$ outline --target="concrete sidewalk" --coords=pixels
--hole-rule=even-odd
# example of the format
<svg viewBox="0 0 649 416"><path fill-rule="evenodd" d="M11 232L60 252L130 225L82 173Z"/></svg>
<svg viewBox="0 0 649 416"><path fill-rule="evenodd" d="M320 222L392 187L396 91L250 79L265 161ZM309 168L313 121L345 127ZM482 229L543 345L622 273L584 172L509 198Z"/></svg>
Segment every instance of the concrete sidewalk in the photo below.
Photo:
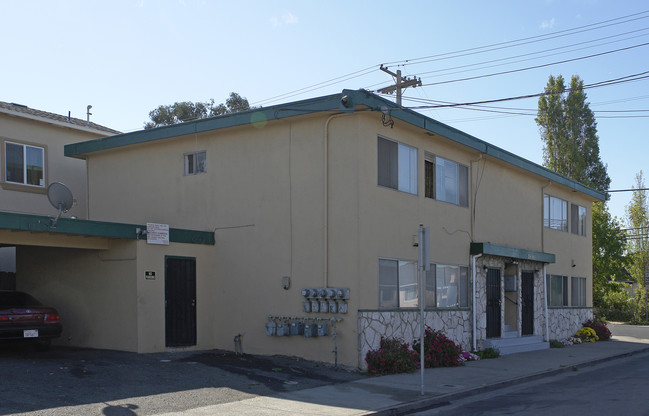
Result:
<svg viewBox="0 0 649 416"><path fill-rule="evenodd" d="M649 340L615 335L610 341L582 344L559 349L552 349L508 355L499 358L469 362L461 367L426 369L424 375L424 396L420 394L420 372L377 377L268 396L261 396L236 402L197 408L179 413L167 413L158 416L239 415L334 415L338 416L363 415L390 415L405 414L440 403L556 374L565 371L572 371L574 367L586 366L643 352L649 351Z"/></svg>

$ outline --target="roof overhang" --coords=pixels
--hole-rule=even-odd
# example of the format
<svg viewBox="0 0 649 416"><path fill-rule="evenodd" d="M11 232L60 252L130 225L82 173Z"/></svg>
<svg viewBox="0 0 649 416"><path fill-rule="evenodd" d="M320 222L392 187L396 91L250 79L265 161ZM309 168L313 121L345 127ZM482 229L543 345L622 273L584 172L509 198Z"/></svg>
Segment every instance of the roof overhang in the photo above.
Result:
<svg viewBox="0 0 649 416"><path fill-rule="evenodd" d="M0 244L18 244L22 242L33 245L38 245L40 241L43 245L52 246L60 245L66 247L78 245L77 241L83 241L83 248L104 248L104 241L115 239L127 239L134 240L146 238L137 230L147 230L146 225L120 223L64 218L59 218L54 227L52 217L27 214L0 212ZM180 243L210 245L215 245L214 233L210 231L201 231L173 228L169 228L169 242ZM21 232L26 234L21 236Z"/></svg>
<svg viewBox="0 0 649 416"><path fill-rule="evenodd" d="M514 259L539 262L544 263L556 263L556 258L555 254L539 252L530 250L497 245L489 243L471 243L470 248L470 255L489 255L503 257L508 257Z"/></svg>
<svg viewBox="0 0 649 416"><path fill-rule="evenodd" d="M246 125L258 125L273 120L321 112L351 113L357 111L375 111L390 115L393 119L397 119L424 130L426 134L444 137L481 153L519 168L587 195L595 200L605 201L605 194L498 147L412 110L407 109L365 90L343 90L342 93L264 108L253 109L248 111L208 118L147 130L144 130L65 145L64 155L84 159L90 153L150 142L225 128Z"/></svg>

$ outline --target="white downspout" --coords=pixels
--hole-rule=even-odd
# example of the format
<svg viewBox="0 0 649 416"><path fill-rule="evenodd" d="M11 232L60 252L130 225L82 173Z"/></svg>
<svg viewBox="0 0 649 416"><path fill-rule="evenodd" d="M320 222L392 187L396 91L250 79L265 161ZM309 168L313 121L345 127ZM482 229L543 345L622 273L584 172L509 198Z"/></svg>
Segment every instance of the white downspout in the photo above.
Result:
<svg viewBox="0 0 649 416"><path fill-rule="evenodd" d="M472 335L473 351L477 351L477 342L476 337L477 333L476 328L477 317L476 304L476 283L477 277L476 264L476 260L483 255L480 254L471 256L472 268L472 322Z"/></svg>
<svg viewBox="0 0 649 416"><path fill-rule="evenodd" d="M546 264L544 263L542 272L543 274L542 279L542 283L544 288L545 306L545 341L549 343L549 325L548 302L547 284L546 269Z"/></svg>

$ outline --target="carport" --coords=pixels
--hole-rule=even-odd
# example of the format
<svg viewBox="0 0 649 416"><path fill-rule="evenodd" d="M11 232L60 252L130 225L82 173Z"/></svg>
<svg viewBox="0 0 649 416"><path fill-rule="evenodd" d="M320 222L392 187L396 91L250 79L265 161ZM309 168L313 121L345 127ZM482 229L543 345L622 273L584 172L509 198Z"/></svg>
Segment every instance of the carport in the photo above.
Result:
<svg viewBox="0 0 649 416"><path fill-rule="evenodd" d="M162 351L166 349L165 336L165 258L208 258L214 247L214 232L168 228L167 241L147 241L147 224L132 224L63 218L53 223L52 217L17 213L0 212L0 247L15 247L16 264L15 289L25 291L58 309L62 317L63 335L55 343L65 345L142 352Z"/></svg>

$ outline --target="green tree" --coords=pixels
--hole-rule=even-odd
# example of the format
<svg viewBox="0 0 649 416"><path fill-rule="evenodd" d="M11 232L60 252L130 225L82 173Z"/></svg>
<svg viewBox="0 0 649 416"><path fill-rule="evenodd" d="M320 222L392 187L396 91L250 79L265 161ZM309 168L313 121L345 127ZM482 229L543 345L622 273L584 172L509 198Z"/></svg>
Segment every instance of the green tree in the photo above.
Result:
<svg viewBox="0 0 649 416"><path fill-rule="evenodd" d="M543 96L539 97L536 121L544 143L543 154L544 166L601 192L607 192L611 180L607 173L606 165L602 163L599 153L599 139L597 133L597 124L593 113L590 109L583 87L583 81L577 76L571 77L570 88L566 89L563 76L550 76ZM625 246L624 234L619 221L610 215L605 202L593 204L592 214L593 258L593 298L594 306L599 306L607 293L621 290L621 286L610 282L610 279L620 278L626 260L624 252Z"/></svg>
<svg viewBox="0 0 649 416"><path fill-rule="evenodd" d="M628 270L634 280L642 287L644 284L644 275L646 270L649 270L649 204L645 186L642 169L635 177L634 192L630 203L627 207L628 240L627 245L627 250L629 258ZM645 290L644 296L648 296Z"/></svg>
<svg viewBox="0 0 649 416"><path fill-rule="evenodd" d="M601 192L605 192L609 189L610 181L606 168L600 159L597 126L593 112L590 110L586 95L583 89L583 82L577 75L571 78L570 88L566 90L563 77L560 75L556 77L550 76L544 95L539 98L536 121L540 129L541 137L544 142L543 154L544 166L556 172L575 180Z"/></svg>
<svg viewBox="0 0 649 416"><path fill-rule="evenodd" d="M216 105L213 98L208 102L193 102L189 101L177 102L171 105L160 105L149 113L150 122L145 123L144 128L149 129L167 125L171 125L193 120L244 111L251 109L248 100L237 93L231 92L226 102Z"/></svg>
<svg viewBox="0 0 649 416"><path fill-rule="evenodd" d="M611 215L606 204L602 202L595 202L592 208L593 269L593 307L600 308L604 304L605 296L620 290L621 286L613 281L624 279L623 271L627 260L625 255L626 241L626 235L619 220Z"/></svg>

